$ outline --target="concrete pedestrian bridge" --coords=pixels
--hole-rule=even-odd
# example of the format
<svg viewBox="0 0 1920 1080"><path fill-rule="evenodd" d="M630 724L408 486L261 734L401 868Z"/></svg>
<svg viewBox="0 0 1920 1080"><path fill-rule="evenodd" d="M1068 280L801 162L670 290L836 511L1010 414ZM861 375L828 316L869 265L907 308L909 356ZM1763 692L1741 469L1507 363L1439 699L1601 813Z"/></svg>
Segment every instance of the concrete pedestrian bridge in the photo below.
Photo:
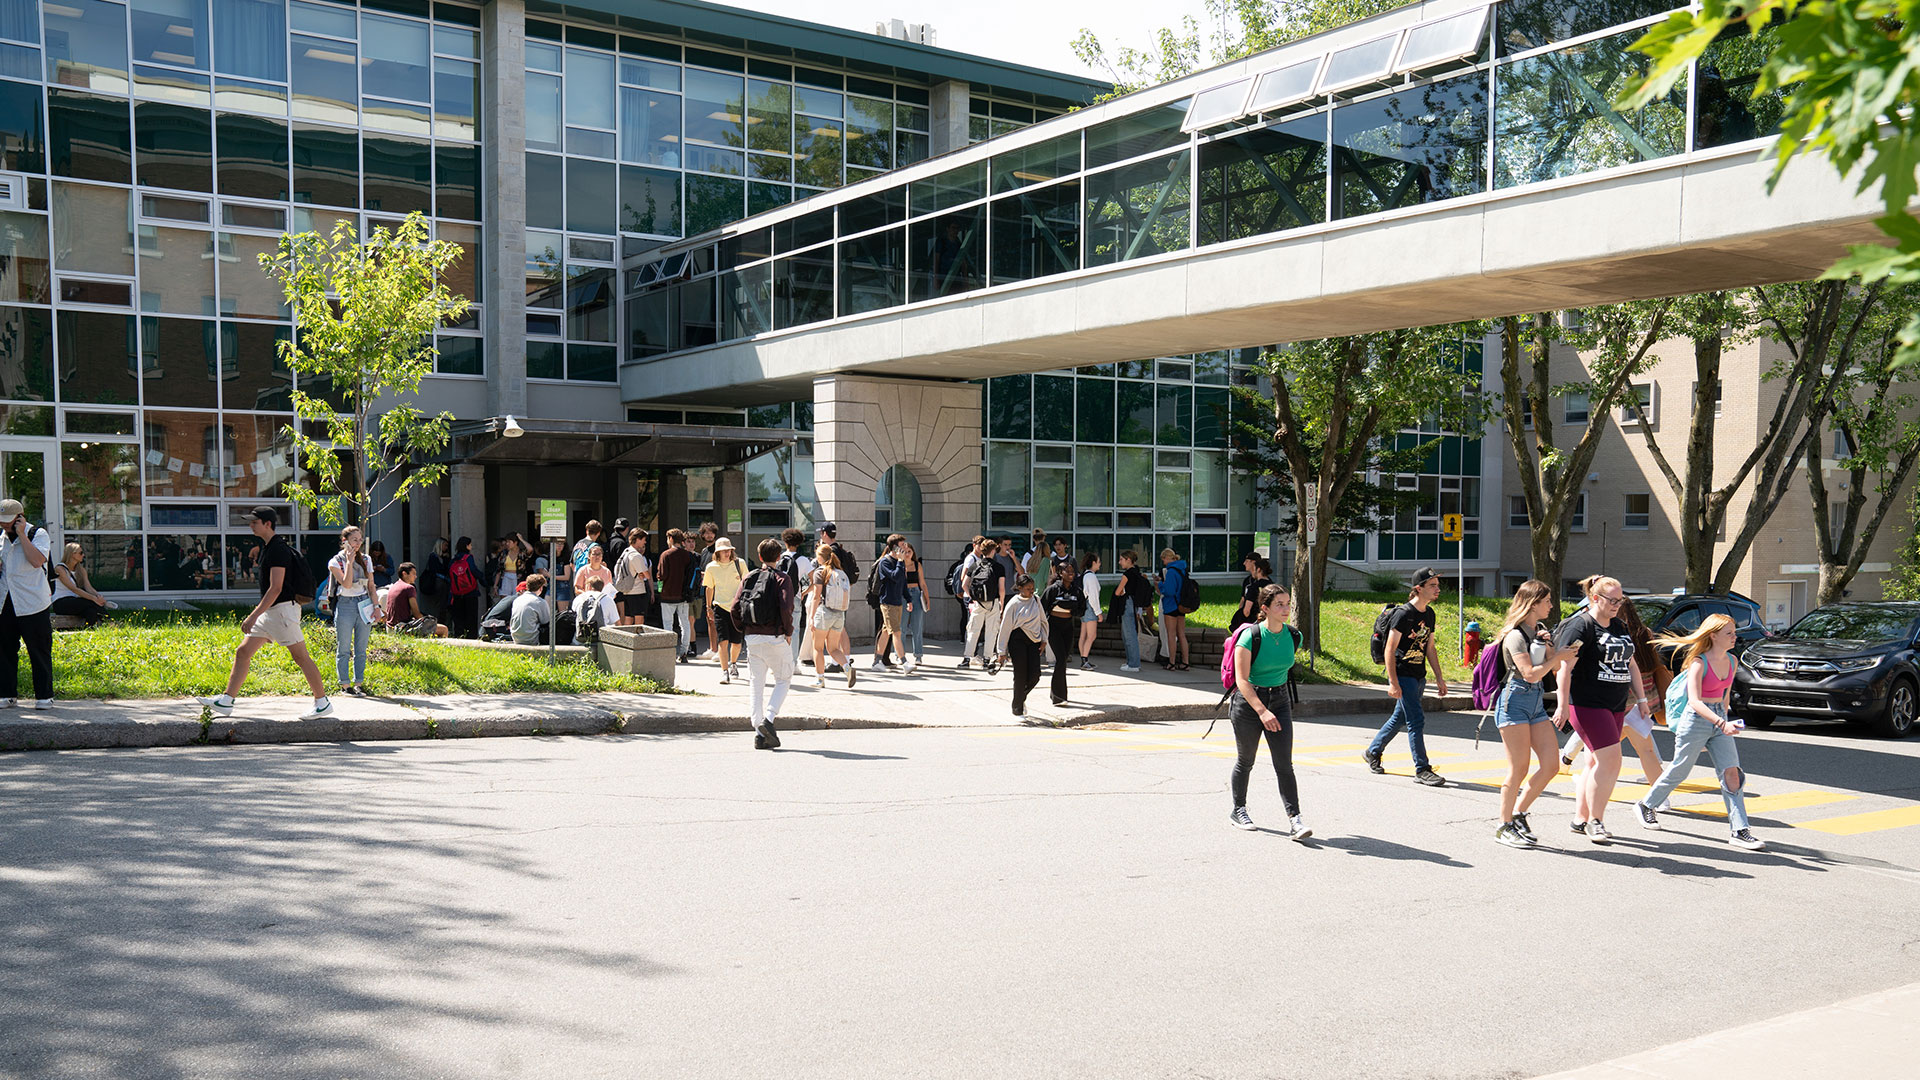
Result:
<svg viewBox="0 0 1920 1080"><path fill-rule="evenodd" d="M1777 102L1749 97L1767 41L1742 37L1717 44L1667 98L1631 115L1608 105L1645 67L1629 46L1674 3L1431 0L1059 118L636 256L623 273L631 339L621 376L624 400L746 404L816 398L816 380L847 375L959 380L1561 308L1815 276L1851 243L1875 241L1875 206L1821 161L1795 163L1772 195L1764 190Z"/></svg>

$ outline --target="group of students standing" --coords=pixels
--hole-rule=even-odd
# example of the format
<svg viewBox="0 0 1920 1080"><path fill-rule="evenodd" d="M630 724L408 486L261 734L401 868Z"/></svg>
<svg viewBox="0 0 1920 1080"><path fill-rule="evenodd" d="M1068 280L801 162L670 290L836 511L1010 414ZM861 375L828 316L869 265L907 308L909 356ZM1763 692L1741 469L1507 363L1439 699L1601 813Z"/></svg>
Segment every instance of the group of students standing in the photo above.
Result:
<svg viewBox="0 0 1920 1080"><path fill-rule="evenodd" d="M1604 818L1621 770L1623 740L1637 747L1649 789L1632 807L1644 829L1660 831L1659 814L1704 751L1710 756L1720 780L1731 845L1761 851L1745 811L1745 782L1735 738L1745 725L1728 714L1726 695L1737 668L1735 623L1726 615L1711 615L1688 635L1653 636L1639 619L1618 580L1598 574L1580 583L1587 602L1579 612L1549 630L1555 599L1551 586L1529 579L1517 590L1492 648L1500 688L1491 714L1506 752L1508 771L1501 788L1497 842L1524 850L1540 843L1527 814L1564 764L1578 764L1572 832L1598 845L1612 843ZM1248 780L1263 736L1270 752L1293 839L1311 836L1301 817L1286 686L1296 640L1286 625L1292 599L1283 585L1260 586L1257 629L1236 630L1228 648L1234 658L1231 716L1238 750L1231 780L1232 826L1254 829L1247 807ZM1418 782L1431 787L1446 784L1427 762L1421 702L1430 663L1443 697L1447 686L1435 652L1432 603L1439 593L1439 575L1425 567L1412 576L1408 602L1383 617L1394 709L1362 756L1371 771L1382 774L1385 745L1403 728L1408 732ZM1674 736L1673 759L1662 766L1651 733L1657 715L1663 715ZM1558 690L1555 709L1547 710L1544 682L1552 677ZM1563 754L1555 730L1570 727L1576 735ZM1671 650L1676 662L1670 672L1661 650Z"/></svg>

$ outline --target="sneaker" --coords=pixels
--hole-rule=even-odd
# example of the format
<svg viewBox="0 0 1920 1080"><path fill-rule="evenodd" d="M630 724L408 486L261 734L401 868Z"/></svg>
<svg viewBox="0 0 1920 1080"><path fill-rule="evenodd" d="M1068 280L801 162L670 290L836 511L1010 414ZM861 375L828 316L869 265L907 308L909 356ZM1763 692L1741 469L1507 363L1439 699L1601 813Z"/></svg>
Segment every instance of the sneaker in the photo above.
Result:
<svg viewBox="0 0 1920 1080"><path fill-rule="evenodd" d="M1080 666L1082 670L1094 670L1094 666L1089 658L1083 658L1081 660Z"/></svg>
<svg viewBox="0 0 1920 1080"><path fill-rule="evenodd" d="M358 685L353 685L344 688L343 692L351 696L361 697L366 695L364 688Z"/></svg>
<svg viewBox="0 0 1920 1080"><path fill-rule="evenodd" d="M1000 667L999 660L986 661L985 669L989 675L996 675Z"/></svg>
<svg viewBox="0 0 1920 1080"><path fill-rule="evenodd" d="M1437 787L1445 786L1446 780L1430 768L1426 768L1416 771L1415 776L1416 781L1424 786Z"/></svg>
<svg viewBox="0 0 1920 1080"><path fill-rule="evenodd" d="M1653 831L1661 831L1662 827L1655 811L1644 803L1636 801L1634 805L1643 828Z"/></svg>
<svg viewBox="0 0 1920 1080"><path fill-rule="evenodd" d="M1014 706L1011 711L1013 716L1025 716L1025 710L1023 706Z"/></svg>
<svg viewBox="0 0 1920 1080"><path fill-rule="evenodd" d="M841 673L843 669L839 663L835 662L829 662L825 671L830 674L836 674Z"/></svg>
<svg viewBox="0 0 1920 1080"><path fill-rule="evenodd" d="M800 662L802 666L810 667L814 667L814 661L810 658L803 658Z"/></svg>
<svg viewBox="0 0 1920 1080"><path fill-rule="evenodd" d="M857 677L856 665L850 660L845 666L846 683L849 690L855 687Z"/></svg>
<svg viewBox="0 0 1920 1080"><path fill-rule="evenodd" d="M1520 832L1516 824L1511 821L1500 826L1495 835L1496 841L1506 846L1519 849L1533 848L1533 842Z"/></svg>
<svg viewBox="0 0 1920 1080"><path fill-rule="evenodd" d="M228 698L223 704L221 700L226 695L220 695L212 697L196 697L196 701L217 716L226 716L232 713L234 706L234 699ZM4 701L4 707L11 708L15 700L7 697Z"/></svg>
<svg viewBox="0 0 1920 1080"><path fill-rule="evenodd" d="M823 675L816 675L814 682L815 689L826 689L826 682Z"/></svg>
<svg viewBox="0 0 1920 1080"><path fill-rule="evenodd" d="M1573 756L1563 753L1560 759L1562 766L1571 766L1573 762Z"/></svg>
<svg viewBox="0 0 1920 1080"><path fill-rule="evenodd" d="M960 669L967 669L972 666L971 657L962 657L957 666Z"/></svg>
<svg viewBox="0 0 1920 1080"><path fill-rule="evenodd" d="M877 656L872 659L870 666L870 670L878 670L890 667L886 660Z"/></svg>
<svg viewBox="0 0 1920 1080"><path fill-rule="evenodd" d="M727 665L726 672L727 676L733 679L738 679L740 676L737 663Z"/></svg>
<svg viewBox="0 0 1920 1080"><path fill-rule="evenodd" d="M1589 840L1596 844L1606 845L1611 843L1612 837L1602 821L1594 820L1588 823L1585 831Z"/></svg>
<svg viewBox="0 0 1920 1080"><path fill-rule="evenodd" d="M1138 673L1142 669L1137 665L1123 665L1119 670L1124 673Z"/></svg>
<svg viewBox="0 0 1920 1080"><path fill-rule="evenodd" d="M1291 829L1289 835L1290 839L1297 841L1304 841L1312 836L1312 829L1305 825L1300 815L1293 815L1290 819Z"/></svg>
<svg viewBox="0 0 1920 1080"><path fill-rule="evenodd" d="M1587 824L1583 821L1575 820L1570 823L1570 829L1573 833L1586 835L1587 829Z"/></svg>
<svg viewBox="0 0 1920 1080"><path fill-rule="evenodd" d="M1512 823L1517 831L1532 844L1538 844L1538 837L1531 829L1526 812L1516 812L1513 816Z"/></svg>
<svg viewBox="0 0 1920 1080"><path fill-rule="evenodd" d="M1235 807L1230 817L1230 823L1236 828L1248 831L1253 831L1255 827L1245 807Z"/></svg>
<svg viewBox="0 0 1920 1080"><path fill-rule="evenodd" d="M1748 850L1761 850L1765 849L1765 844L1751 833L1750 829L1741 829L1730 834L1729 843Z"/></svg>
<svg viewBox="0 0 1920 1080"><path fill-rule="evenodd" d="M319 719L336 715L331 699L320 699L312 707L301 715L300 719L305 720Z"/></svg>
<svg viewBox="0 0 1920 1080"><path fill-rule="evenodd" d="M1380 755L1368 751L1363 754L1363 759L1371 772L1375 774L1384 774L1385 770L1381 760Z"/></svg>
<svg viewBox="0 0 1920 1080"><path fill-rule="evenodd" d="M769 748L764 735L759 733L757 728L754 738L754 748L757 750L764 750Z"/></svg>
<svg viewBox="0 0 1920 1080"><path fill-rule="evenodd" d="M1658 806L1653 809L1663 813L1674 811L1670 799L1666 799Z"/></svg>
<svg viewBox="0 0 1920 1080"><path fill-rule="evenodd" d="M732 673L730 669L724 667L721 669L720 684L725 685L730 683Z"/></svg>
<svg viewBox="0 0 1920 1080"><path fill-rule="evenodd" d="M756 748L766 749L770 750L779 748L781 744L776 730L770 721L763 721L757 727Z"/></svg>
<svg viewBox="0 0 1920 1080"><path fill-rule="evenodd" d="M46 709L52 707L54 703L54 699L50 698L44 699L36 699L27 703L27 707L35 709Z"/></svg>

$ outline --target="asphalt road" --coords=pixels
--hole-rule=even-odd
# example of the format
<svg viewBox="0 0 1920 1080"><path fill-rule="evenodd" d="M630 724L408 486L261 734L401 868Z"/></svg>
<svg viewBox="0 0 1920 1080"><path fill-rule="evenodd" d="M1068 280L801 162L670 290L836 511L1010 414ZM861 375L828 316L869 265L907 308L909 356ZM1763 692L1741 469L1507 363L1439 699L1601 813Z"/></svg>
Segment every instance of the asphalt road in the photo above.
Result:
<svg viewBox="0 0 1920 1080"><path fill-rule="evenodd" d="M1599 849L1566 833L1569 800L1549 795L1534 817L1550 847L1517 852L1492 843L1496 796L1484 783L1429 790L1402 776L1373 777L1356 760L1372 717L1301 722L1297 739L1311 843L1229 829L1225 727L1202 744L1192 723L1126 731L819 731L788 734L781 753L754 752L742 734L10 754L0 765L0 1074L9 1077L782 1077L1529 1077L1920 979L1920 741L1892 744L1816 728L1744 737L1764 854L1729 848L1719 820L1676 813L1663 834L1645 834L1615 805L1616 845ZM1488 775L1498 749L1472 746L1468 718L1434 717L1436 766L1463 779ZM1250 809L1262 826L1282 821L1263 747Z"/></svg>

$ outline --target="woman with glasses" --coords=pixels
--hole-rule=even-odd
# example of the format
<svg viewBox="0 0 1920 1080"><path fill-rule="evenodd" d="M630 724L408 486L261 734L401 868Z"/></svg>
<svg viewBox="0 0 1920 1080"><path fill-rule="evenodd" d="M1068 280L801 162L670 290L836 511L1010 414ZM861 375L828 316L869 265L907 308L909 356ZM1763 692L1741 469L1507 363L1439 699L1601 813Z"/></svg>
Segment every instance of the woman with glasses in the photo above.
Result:
<svg viewBox="0 0 1920 1080"><path fill-rule="evenodd" d="M1560 625L1554 639L1557 649L1580 648L1576 658L1558 663L1559 699L1554 720L1557 727L1570 721L1591 753L1591 764L1576 778L1576 813L1571 828L1597 844L1610 844L1611 837L1604 824L1604 816L1622 765L1621 743L1627 709L1630 703L1645 711L1648 703L1635 657L1635 645L1626 622L1619 614L1626 598L1619 580L1603 576L1589 579L1589 606Z"/></svg>

